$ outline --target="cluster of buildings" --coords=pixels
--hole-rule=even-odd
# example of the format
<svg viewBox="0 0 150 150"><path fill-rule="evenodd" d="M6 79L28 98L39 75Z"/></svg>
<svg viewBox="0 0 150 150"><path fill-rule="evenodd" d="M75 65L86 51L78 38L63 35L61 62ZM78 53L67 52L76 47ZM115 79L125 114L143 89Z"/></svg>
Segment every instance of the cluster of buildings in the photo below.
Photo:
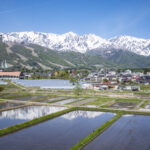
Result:
<svg viewBox="0 0 150 150"><path fill-rule="evenodd" d="M144 73L138 72L133 72L130 70L126 70L123 72L117 73L119 72L113 71L107 71L104 69L102 69L98 72L93 72L89 74L85 79L84 77L85 84L83 84L83 88L91 89L104 90L129 90L136 91L140 90L140 86L137 84L150 84L150 75L149 71L146 75Z"/></svg>
<svg viewBox="0 0 150 150"><path fill-rule="evenodd" d="M33 78L38 79L44 79L51 78L53 76L57 77L59 73L56 71L42 72L38 71L40 72L18 72L20 71L14 72L8 72L7 69L7 65L6 61L2 61L1 64L0 75L0 79L11 79L9 80L16 79L27 79L31 78L35 79ZM76 72L74 70L70 70L72 71L68 72L69 75L76 75Z"/></svg>
<svg viewBox="0 0 150 150"><path fill-rule="evenodd" d="M77 76L84 81L82 85L82 87L86 89L105 90L129 90L136 91L140 90L140 86L138 85L142 84L149 85L150 83L150 72L147 72L147 74L145 74L141 72L133 72L130 70L126 70L122 72L118 72L113 70L100 69L102 70L95 72L87 73L86 77L83 77L84 75L73 70L69 71L68 70L68 75ZM49 78L55 75L56 75L56 71L55 72L51 72L51 71L46 73L44 72L39 72L29 73L25 72L23 73L18 71L16 72L10 72L6 71L7 69L7 65L6 60L4 61L2 61L1 66L0 75L0 79L27 79L31 77L35 77L39 76L45 78ZM60 73L58 72L57 72L58 75Z"/></svg>

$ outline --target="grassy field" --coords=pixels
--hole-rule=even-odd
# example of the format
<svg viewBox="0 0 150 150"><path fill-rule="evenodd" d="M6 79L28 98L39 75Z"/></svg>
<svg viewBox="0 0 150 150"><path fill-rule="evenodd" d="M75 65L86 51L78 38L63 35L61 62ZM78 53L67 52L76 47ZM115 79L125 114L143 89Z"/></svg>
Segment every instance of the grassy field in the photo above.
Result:
<svg viewBox="0 0 150 150"><path fill-rule="evenodd" d="M116 98L112 98L104 96L100 96L98 97L97 97L95 101L89 102L83 105L100 105L113 100Z"/></svg>
<svg viewBox="0 0 150 150"><path fill-rule="evenodd" d="M116 99L117 102L123 102L121 101L126 102L137 102L137 103L141 102L141 99L136 99L132 98L124 99L126 98L122 99L118 98L120 99Z"/></svg>
<svg viewBox="0 0 150 150"><path fill-rule="evenodd" d="M146 90L150 90L150 85L140 85L140 89L146 91Z"/></svg>
<svg viewBox="0 0 150 150"><path fill-rule="evenodd" d="M104 96L100 96L95 99L97 100L84 104L85 105L95 105L99 106L106 103L108 104L101 106L104 107L108 107L112 104L116 102L137 102L137 103L141 102L141 99L135 99L131 98L133 99L129 98L128 99L126 98L121 98L123 99L119 98L112 98Z"/></svg>

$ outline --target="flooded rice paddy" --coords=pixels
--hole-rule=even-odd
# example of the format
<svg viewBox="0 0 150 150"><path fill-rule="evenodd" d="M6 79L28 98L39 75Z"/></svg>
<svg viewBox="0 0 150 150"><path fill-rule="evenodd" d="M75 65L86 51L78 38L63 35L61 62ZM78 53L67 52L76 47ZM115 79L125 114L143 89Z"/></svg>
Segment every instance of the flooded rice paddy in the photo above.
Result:
<svg viewBox="0 0 150 150"><path fill-rule="evenodd" d="M45 97L47 96L34 95L30 96L21 97L13 98L16 100L25 101L29 100L40 99Z"/></svg>
<svg viewBox="0 0 150 150"><path fill-rule="evenodd" d="M0 109L4 109L11 108L16 106L20 106L24 104L15 103L5 102L0 102Z"/></svg>
<svg viewBox="0 0 150 150"><path fill-rule="evenodd" d="M16 109L0 112L0 129L1 129L20 123L26 121L31 120L35 118L39 118L39 117L53 113L58 111L63 110L66 108L64 107L59 107L43 106L27 106L25 107L24 107Z"/></svg>
<svg viewBox="0 0 150 150"><path fill-rule="evenodd" d="M135 102L117 102L113 104L109 107L116 108L132 108L136 106L138 104Z"/></svg>
<svg viewBox="0 0 150 150"><path fill-rule="evenodd" d="M75 144L79 142L81 139L85 137L95 129L97 128L105 122L112 118L115 114L111 113L100 112L82 111L74 111L67 114L60 116L56 118L36 125L19 131L5 136L1 137L0 142L0 148L3 150L9 150L7 149L16 150L30 150L28 149L37 150L66 150L70 148Z"/></svg>
<svg viewBox="0 0 150 150"><path fill-rule="evenodd" d="M145 107L140 109L140 110L145 111L150 111L150 103L148 103Z"/></svg>
<svg viewBox="0 0 150 150"><path fill-rule="evenodd" d="M71 98L69 99L68 99L56 102L55 104L57 104L64 105L68 103L75 102L75 101L83 99L84 98Z"/></svg>
<svg viewBox="0 0 150 150"><path fill-rule="evenodd" d="M85 150L149 150L150 148L150 116L134 115L125 115L122 117L111 126L99 136L90 143L83 149Z"/></svg>
<svg viewBox="0 0 150 150"><path fill-rule="evenodd" d="M68 98L66 97L56 97L48 99L41 101L42 102L48 102L61 100Z"/></svg>
<svg viewBox="0 0 150 150"><path fill-rule="evenodd" d="M14 96L16 96L16 94L12 93L7 94L9 93L4 93L0 95L0 98L4 98Z"/></svg>
<svg viewBox="0 0 150 150"><path fill-rule="evenodd" d="M146 105L145 109L150 109L150 103L147 104L149 105Z"/></svg>

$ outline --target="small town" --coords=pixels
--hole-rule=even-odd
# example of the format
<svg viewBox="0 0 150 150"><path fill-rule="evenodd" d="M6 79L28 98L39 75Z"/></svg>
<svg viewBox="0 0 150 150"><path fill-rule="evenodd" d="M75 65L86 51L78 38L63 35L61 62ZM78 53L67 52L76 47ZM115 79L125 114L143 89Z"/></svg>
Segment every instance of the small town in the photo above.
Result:
<svg viewBox="0 0 150 150"><path fill-rule="evenodd" d="M82 87L84 89L101 90L120 91L127 90L136 91L140 91L140 85L149 85L150 83L150 72L142 73L144 72L134 72L128 69L122 72L112 71L114 70L109 71L107 71L111 69L106 69L102 68L98 71L80 70L74 70L76 69L68 70L56 70L52 71L42 72L36 71L38 72L33 72L31 71L27 72L15 71L17 72L12 71L10 72L6 71L7 69L7 64L6 60L1 63L0 78L0 79L5 80L9 80L20 79L24 80L25 79L62 79L65 77L66 80L71 80L72 77L76 80L81 81Z"/></svg>

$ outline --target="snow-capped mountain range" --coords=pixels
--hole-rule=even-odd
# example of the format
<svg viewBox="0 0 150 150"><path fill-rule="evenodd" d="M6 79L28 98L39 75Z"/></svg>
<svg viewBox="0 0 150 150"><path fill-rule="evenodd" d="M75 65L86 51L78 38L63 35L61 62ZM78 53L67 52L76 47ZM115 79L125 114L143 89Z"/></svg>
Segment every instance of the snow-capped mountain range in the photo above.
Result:
<svg viewBox="0 0 150 150"><path fill-rule="evenodd" d="M13 32L9 33L1 33L3 42L10 42L23 43L21 42L28 43L37 44L54 50L63 51L72 51L84 53L88 51L96 50L96 49L111 53L112 50L122 50L129 51L135 53L139 55L149 56L150 54L150 39L142 39L134 37L128 36L122 36L114 37L110 39L104 39L94 34L89 34L79 35L75 33L71 32L59 35L59 34L48 33L36 32Z"/></svg>

